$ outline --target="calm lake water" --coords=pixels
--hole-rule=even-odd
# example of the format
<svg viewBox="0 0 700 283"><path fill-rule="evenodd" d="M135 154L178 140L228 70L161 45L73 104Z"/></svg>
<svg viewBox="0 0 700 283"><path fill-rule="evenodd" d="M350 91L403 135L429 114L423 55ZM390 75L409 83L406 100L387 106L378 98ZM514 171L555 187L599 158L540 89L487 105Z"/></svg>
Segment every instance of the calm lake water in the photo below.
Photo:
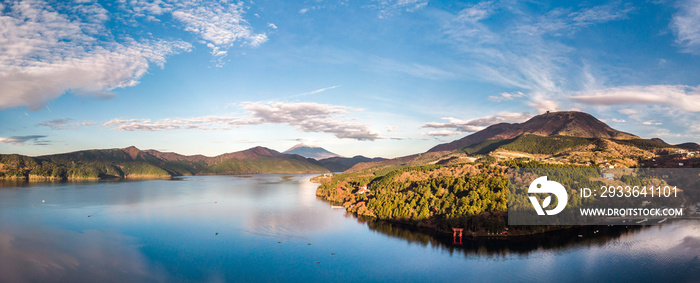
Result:
<svg viewBox="0 0 700 283"><path fill-rule="evenodd" d="M400 281L577 282L700 282L700 222L680 221L660 226L609 231L603 236L586 231L555 234L541 239L503 241L499 240L465 241L463 246L452 246L451 240L410 231L384 223L365 223L314 197L317 185L309 181L310 175L255 175L251 176L199 176L170 180L122 182L25 184L5 183L0 190L0 282L45 281L83 282L264 281ZM572 235L584 232L583 239Z"/></svg>

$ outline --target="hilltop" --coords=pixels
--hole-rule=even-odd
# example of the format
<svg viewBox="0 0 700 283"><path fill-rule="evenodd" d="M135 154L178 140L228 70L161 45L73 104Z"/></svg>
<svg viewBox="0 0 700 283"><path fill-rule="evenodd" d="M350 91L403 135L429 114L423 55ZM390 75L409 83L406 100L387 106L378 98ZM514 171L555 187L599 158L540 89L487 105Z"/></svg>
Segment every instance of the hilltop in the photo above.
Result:
<svg viewBox="0 0 700 283"><path fill-rule="evenodd" d="M589 114L583 112L571 111L564 111L562 112L549 112L533 117L527 121L522 123L502 123L489 126L485 129L450 143L437 145L429 150L428 152L457 150L466 146L483 142L487 140L506 140L515 138L527 134L545 137L551 137L556 136L580 138L601 138L627 140L640 138L635 135L616 130Z"/></svg>
<svg viewBox="0 0 700 283"><path fill-rule="evenodd" d="M335 157L340 157L339 155L331 152L321 147L309 145L302 144L298 144L282 153L289 154L296 154L308 158L312 158L317 160Z"/></svg>
<svg viewBox="0 0 700 283"><path fill-rule="evenodd" d="M314 160L293 154L285 154L263 147L256 147L237 152L228 153L213 157L198 155L188 156L170 152L162 152L155 150L141 150L132 146L127 148L92 150L87 150L61 154L32 157L14 154L8 155L0 155L0 178L19 179L95 179L118 178L170 178L174 176L191 175L232 174L268 174L277 173L281 174L324 173L329 171Z"/></svg>
<svg viewBox="0 0 700 283"><path fill-rule="evenodd" d="M371 158L360 155L355 156L350 158L341 156L331 152L321 147L302 144L298 144L283 152L286 154L296 154L308 158L317 160L321 165L332 172L341 172L345 171L359 163L378 161L385 160L385 158Z"/></svg>

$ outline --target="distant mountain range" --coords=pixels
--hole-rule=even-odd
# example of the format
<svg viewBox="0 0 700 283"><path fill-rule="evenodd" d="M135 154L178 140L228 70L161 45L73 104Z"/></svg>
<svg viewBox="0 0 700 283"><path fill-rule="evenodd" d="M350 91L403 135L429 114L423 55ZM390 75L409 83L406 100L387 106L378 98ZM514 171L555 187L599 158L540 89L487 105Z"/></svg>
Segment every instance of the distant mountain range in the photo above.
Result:
<svg viewBox="0 0 700 283"><path fill-rule="evenodd" d="M286 154L296 154L305 157L317 160L322 166L333 172L343 172L359 163L385 160L385 158L370 158L359 155L349 158L343 157L327 150L321 147L303 144L299 144L283 152Z"/></svg>
<svg viewBox="0 0 700 283"><path fill-rule="evenodd" d="M0 178L59 179L94 179L117 178L169 178L173 176L190 175L229 174L265 174L276 173L283 174L321 173L330 172L317 161L293 154L285 154L263 147L255 147L247 150L210 157L199 155L188 156L170 152L162 152L154 150L140 150L134 146L120 149L88 150L61 154L32 157L14 154L8 155L0 155Z"/></svg>
<svg viewBox="0 0 700 283"><path fill-rule="evenodd" d="M335 157L340 157L340 156L325 149L320 147L302 144L298 144L287 150L282 153L289 154L296 154L301 156L318 160Z"/></svg>
<svg viewBox="0 0 700 283"><path fill-rule="evenodd" d="M370 162L384 159L359 156L344 158L319 147L297 146L286 152L300 151L306 153L314 152L332 157L319 160L292 153L282 153L260 146L241 151L210 157L202 155L182 155L177 153L152 150L141 150L132 146L127 148L111 149L89 150L60 154L32 157L15 154L0 154L0 179L97 179L120 178L132 179L139 178L170 178L174 176L193 175L209 175L220 174L224 175L245 174L291 174L337 172L344 171L360 162Z"/></svg>

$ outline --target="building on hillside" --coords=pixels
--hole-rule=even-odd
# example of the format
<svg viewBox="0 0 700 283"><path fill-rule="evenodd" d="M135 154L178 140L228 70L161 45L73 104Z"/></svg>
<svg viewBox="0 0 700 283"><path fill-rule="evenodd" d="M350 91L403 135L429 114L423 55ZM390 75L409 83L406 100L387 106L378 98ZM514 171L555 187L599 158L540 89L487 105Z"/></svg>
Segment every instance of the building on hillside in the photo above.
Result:
<svg viewBox="0 0 700 283"><path fill-rule="evenodd" d="M358 192L357 190L356 194L363 194L369 192L369 190L367 186L368 185L364 185L364 186L358 188Z"/></svg>

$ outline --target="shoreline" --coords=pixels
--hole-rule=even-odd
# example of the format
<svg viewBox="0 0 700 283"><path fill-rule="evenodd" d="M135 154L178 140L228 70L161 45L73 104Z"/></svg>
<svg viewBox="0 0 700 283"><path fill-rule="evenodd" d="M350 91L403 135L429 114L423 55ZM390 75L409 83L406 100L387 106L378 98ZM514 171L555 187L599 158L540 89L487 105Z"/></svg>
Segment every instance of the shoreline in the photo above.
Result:
<svg viewBox="0 0 700 283"><path fill-rule="evenodd" d="M228 176L251 175L273 175L277 174L284 175L295 175L318 174L324 172L277 172L273 173L226 173L222 174L212 173L190 174L184 175L156 175L136 174L132 174L122 177L120 176L108 175L101 177L57 177L33 175L25 176L0 176L0 181L7 181L26 182L30 183L35 182L53 182L76 181L100 181L123 180L159 180L174 179L179 177L194 176Z"/></svg>

